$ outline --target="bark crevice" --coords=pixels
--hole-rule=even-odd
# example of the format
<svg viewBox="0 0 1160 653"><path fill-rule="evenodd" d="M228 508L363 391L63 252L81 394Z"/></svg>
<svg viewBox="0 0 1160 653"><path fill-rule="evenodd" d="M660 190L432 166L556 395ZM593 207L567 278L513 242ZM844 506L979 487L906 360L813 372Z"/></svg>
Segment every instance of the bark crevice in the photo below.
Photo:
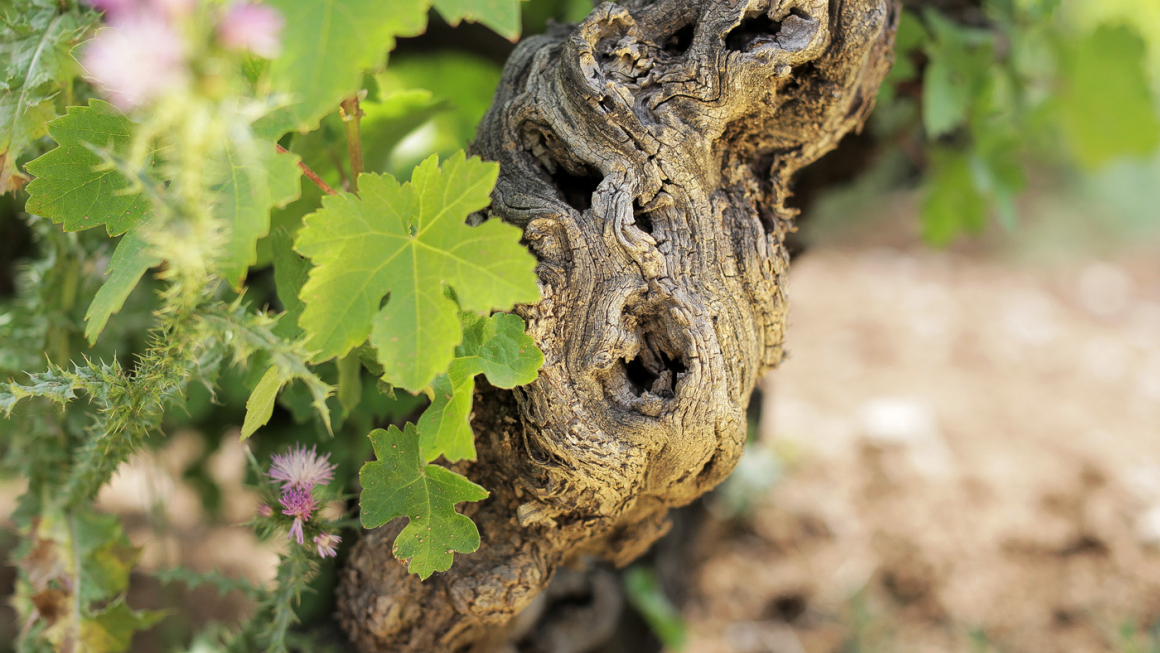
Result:
<svg viewBox="0 0 1160 653"><path fill-rule="evenodd" d="M688 504L732 472L746 440L745 408L758 377L781 361L786 308L784 282L789 260L785 245L796 212L786 206L794 173L835 147L843 135L862 126L889 65L898 8L893 0L640 0L599 5L580 25L558 26L518 45L507 65L493 105L480 127L474 152L502 165L490 213L521 227L537 260L543 301L517 309L546 356L538 381L510 392L479 385L474 420L479 460L458 468L492 492L490 500L464 508L480 527L483 545L475 555L459 556L451 570L421 583L392 558L391 544L400 527L396 523L369 534L352 552L339 589L340 618L362 651L482 651L502 641L515 616L533 603L559 567L589 555L627 565L666 532L668 508Z"/></svg>

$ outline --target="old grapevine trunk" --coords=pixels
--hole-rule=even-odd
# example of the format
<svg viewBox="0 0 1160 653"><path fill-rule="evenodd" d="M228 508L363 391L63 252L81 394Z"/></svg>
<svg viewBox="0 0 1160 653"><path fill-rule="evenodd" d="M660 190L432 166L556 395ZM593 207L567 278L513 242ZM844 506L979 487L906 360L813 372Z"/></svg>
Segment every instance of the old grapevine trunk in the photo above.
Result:
<svg viewBox="0 0 1160 653"><path fill-rule="evenodd" d="M726 478L741 455L746 433L744 410L757 379L781 360L786 308L783 289L788 260L784 243L795 213L785 205L793 175L863 124L890 63L897 8L893 0L629 0L601 5L580 25L560 26L520 44L507 65L493 105L480 127L475 152L502 165L490 213L523 228L538 261L543 301L519 309L546 358L537 382L514 392L480 388L474 422L480 459L463 470L493 493L491 499L464 509L480 527L483 545L477 553L459 557L453 568L422 583L391 557L398 524L370 533L354 550L339 587L340 618L361 651L454 651L487 648L501 639L506 625L542 591L558 566L588 554L626 565L665 532L667 509L690 502Z"/></svg>

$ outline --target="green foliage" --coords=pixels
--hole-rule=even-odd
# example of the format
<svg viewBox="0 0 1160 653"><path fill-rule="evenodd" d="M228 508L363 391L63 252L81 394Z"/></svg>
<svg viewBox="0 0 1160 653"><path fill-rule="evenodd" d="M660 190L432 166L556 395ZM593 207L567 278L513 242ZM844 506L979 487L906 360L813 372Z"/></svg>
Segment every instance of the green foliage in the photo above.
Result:
<svg viewBox="0 0 1160 653"><path fill-rule="evenodd" d="M210 449L184 473L210 505L224 499L204 465L223 430L238 428L248 447L272 454L292 442L315 442L335 464L333 488L294 498L270 484L267 469L246 449L266 508L250 524L260 537L292 537L270 588L180 568L157 573L159 580L240 593L257 604L253 616L235 629L210 628L194 637L221 651L287 650L315 640L295 632L300 618L324 608L302 603L303 594L334 570L325 564L355 520L323 518L320 506L357 493L359 469L377 446L379 459L364 467L363 517L380 525L397 515L411 519L396 550L423 579L479 545L478 530L454 505L487 497L486 490L428 461L474 450L468 419L474 374L505 387L532 381L543 358L517 317L489 312L538 299L533 257L519 244L520 229L494 221L467 220L486 207L498 170L462 153L499 80L499 66L462 53L404 57L399 66L383 69L396 38L423 32L432 0L269 0L261 5L282 12L281 51L229 42L220 29L230 8L207 2L152 18L167 21L168 38L181 41L172 68L159 50L157 68L141 68L133 82L165 84L161 94L104 93L124 83L88 55L114 56L141 35L131 19L94 32L102 17L83 3L42 0L0 0L0 191L14 190L20 218L0 206L0 221L20 220L33 234L36 250L21 253L18 294L0 301L0 447L4 472L26 476L29 488L14 518L24 538L17 606L26 621L23 650L129 651L133 633L153 626L165 613L133 610L124 598L138 556L115 517L92 511L93 500L124 462L181 428L203 432ZM513 39L520 31L518 0L441 0L433 6L450 22L478 21ZM432 380L456 398L426 410L424 451L415 425L392 431L408 453L382 451L384 431L374 429L422 408L426 398L396 393L391 384L430 393ZM360 261L384 271L350 294ZM403 172L434 153L402 184L380 173ZM358 314L327 308L352 298L363 300ZM323 183L302 187L304 169ZM110 33L128 37L108 50ZM83 81L74 54L87 62ZM353 119L361 101L362 130Z"/></svg>
<svg viewBox="0 0 1160 653"><path fill-rule="evenodd" d="M148 244L135 229L126 233L119 242L110 260L106 273L107 279L93 298L85 317L86 326L84 335L90 344L94 343L112 315L120 310L130 294L138 284L149 268L159 265L162 261L148 252Z"/></svg>
<svg viewBox="0 0 1160 653"><path fill-rule="evenodd" d="M433 401L417 423L423 457L428 463L441 456L452 462L464 459L475 459L474 435L469 420L476 374L485 374L492 385L508 389L534 381L543 362L543 355L532 339L524 333L525 325L520 317L509 314L499 314L486 318L463 312L460 316L464 341L455 349L455 356L446 373L437 375L432 385Z"/></svg>
<svg viewBox="0 0 1160 653"><path fill-rule="evenodd" d="M1061 100L1061 124L1077 159L1084 166L1095 168L1123 155L1147 155L1160 147L1160 117L1156 109L1143 65L1146 54L1146 44L1137 32L1129 27L1104 25L1099 27L1067 53L1064 62L1066 73Z"/></svg>
<svg viewBox="0 0 1160 653"><path fill-rule="evenodd" d="M70 87L79 69L69 52L94 21L94 15L50 0L22 0L9 5L0 5L0 83L0 169L0 194L19 187L24 178L17 169L17 161L24 155L33 150L35 141L45 134L45 124L57 114L56 97L62 88Z"/></svg>
<svg viewBox="0 0 1160 653"><path fill-rule="evenodd" d="M1160 148L1160 105L1149 87L1146 46L1136 26L1149 29L1146 20L1125 24L1119 20L1152 12L1141 3L1138 12L1125 9L1137 0L1117 0L1118 9L1103 3L1062 3L1058 0L985 0L982 5L988 20L972 27L956 23L934 9L903 15L897 39L898 59L880 94L875 126L884 141L911 144L903 150L925 170L922 228L928 242L945 245L963 233L979 233L993 214L1007 229L1016 226L1016 198L1025 185L1024 167L1030 164L1061 170L1069 166L1092 170L1122 158L1154 155ZM1100 24L1113 15L1119 24ZM1160 41L1152 49L1160 53Z"/></svg>
<svg viewBox="0 0 1160 653"><path fill-rule="evenodd" d="M415 36L425 29L428 0L269 0L269 5L280 9L287 23L282 34L283 53L271 63L268 75L271 87L290 96L288 106L260 122L258 126L259 133L275 138L289 130L310 131L317 128L320 120L335 109L339 102L357 91L364 71L382 66L386 52L394 48L395 36Z"/></svg>
<svg viewBox="0 0 1160 653"><path fill-rule="evenodd" d="M520 31L520 0L434 0L434 6L450 24L455 25L464 19L481 23L491 28L501 35L513 41L518 39Z"/></svg>
<svg viewBox="0 0 1160 653"><path fill-rule="evenodd" d="M388 431L377 429L369 434L377 460L366 464L358 476L363 487L361 521L365 528L378 527L397 517L406 517L410 522L396 538L394 548L395 557L410 560L408 570L424 580L435 572L449 569L453 561L452 552L471 553L480 545L478 529L470 519L455 512L454 504L465 501L480 501L488 496L487 491L463 477L440 466L428 464L424 461L419 442L419 432L409 423L403 431L392 425Z"/></svg>
<svg viewBox="0 0 1160 653"><path fill-rule="evenodd" d="M358 181L362 196L344 195L324 199L324 209L306 218L295 248L316 264L300 294L306 307L298 323L308 334L307 346L317 351L316 362L347 354L370 336L387 382L414 391L422 388L451 363L456 345L462 340L455 301L444 295L444 283L455 289L462 310L488 311L536 301L539 295L534 273L535 260L519 243L520 229L494 220L471 228L463 222L469 214L487 206L499 167L459 154L440 165L433 156L416 169L408 184L401 185L390 176L362 175Z"/></svg>
<svg viewBox="0 0 1160 653"><path fill-rule="evenodd" d="M134 192L133 183L108 163L102 152L123 156L127 155L133 141L133 123L110 104L99 100L91 100L88 107L69 107L66 115L48 124L48 131L59 146L27 165L26 169L36 177L28 187L29 197L27 210L64 224L65 230L74 231L104 225L110 236L120 235L147 217L150 211L149 201L141 192Z"/></svg>
<svg viewBox="0 0 1160 653"><path fill-rule="evenodd" d="M256 141L243 148L236 143L230 143L223 150L219 175L223 182L215 189L220 207L216 214L230 227L230 234L223 251L221 273L231 285L238 286L249 268L257 259L256 243L269 233L271 208L284 206L299 197L301 172L296 156L278 154L271 142Z"/></svg>
<svg viewBox="0 0 1160 653"><path fill-rule="evenodd" d="M654 569L635 565L624 574L624 587L627 598L632 605L643 618L668 650L679 651L684 649L687 639L686 628L679 611L672 603L665 594Z"/></svg>

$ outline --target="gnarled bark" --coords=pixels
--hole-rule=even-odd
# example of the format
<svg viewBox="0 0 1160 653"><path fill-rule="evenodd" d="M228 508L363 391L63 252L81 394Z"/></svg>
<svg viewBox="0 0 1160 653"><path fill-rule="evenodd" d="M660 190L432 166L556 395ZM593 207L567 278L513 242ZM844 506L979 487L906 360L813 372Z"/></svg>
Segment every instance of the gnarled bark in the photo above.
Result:
<svg viewBox="0 0 1160 653"><path fill-rule="evenodd" d="M543 301L519 309L546 358L538 381L511 393L479 385L474 421L480 459L461 470L492 492L490 500L464 508L481 529L482 549L457 559L451 570L421 583L392 558L391 546L400 524L373 531L354 549L338 594L343 624L362 651L482 651L503 639L508 623L535 599L560 565L588 554L626 565L666 531L666 510L688 503L727 477L741 454L746 435L745 408L757 378L781 361L785 318L784 278L789 260L783 243L795 216L784 204L794 173L833 148L844 134L863 125L890 62L897 5L892 0L630 0L599 5L579 26L561 26L519 45L506 67L493 107L481 123L475 152L502 165L490 213L521 227L538 260Z"/></svg>

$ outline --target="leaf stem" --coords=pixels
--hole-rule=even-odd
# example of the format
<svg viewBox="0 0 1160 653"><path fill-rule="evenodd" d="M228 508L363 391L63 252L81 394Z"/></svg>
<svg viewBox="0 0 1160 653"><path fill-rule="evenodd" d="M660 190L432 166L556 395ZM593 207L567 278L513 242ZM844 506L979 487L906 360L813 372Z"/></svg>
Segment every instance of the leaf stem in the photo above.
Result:
<svg viewBox="0 0 1160 653"><path fill-rule="evenodd" d="M364 169L360 130L360 119L363 114L360 108L358 94L342 102L339 111L345 127L351 168L351 178L350 183L351 191L357 195L358 191L358 178Z"/></svg>
<svg viewBox="0 0 1160 653"><path fill-rule="evenodd" d="M298 165L306 177L316 184L319 188L329 195L337 195L338 193L324 181L308 166L304 162L299 161ZM276 148L279 153L285 154L290 153L280 145L276 144Z"/></svg>

